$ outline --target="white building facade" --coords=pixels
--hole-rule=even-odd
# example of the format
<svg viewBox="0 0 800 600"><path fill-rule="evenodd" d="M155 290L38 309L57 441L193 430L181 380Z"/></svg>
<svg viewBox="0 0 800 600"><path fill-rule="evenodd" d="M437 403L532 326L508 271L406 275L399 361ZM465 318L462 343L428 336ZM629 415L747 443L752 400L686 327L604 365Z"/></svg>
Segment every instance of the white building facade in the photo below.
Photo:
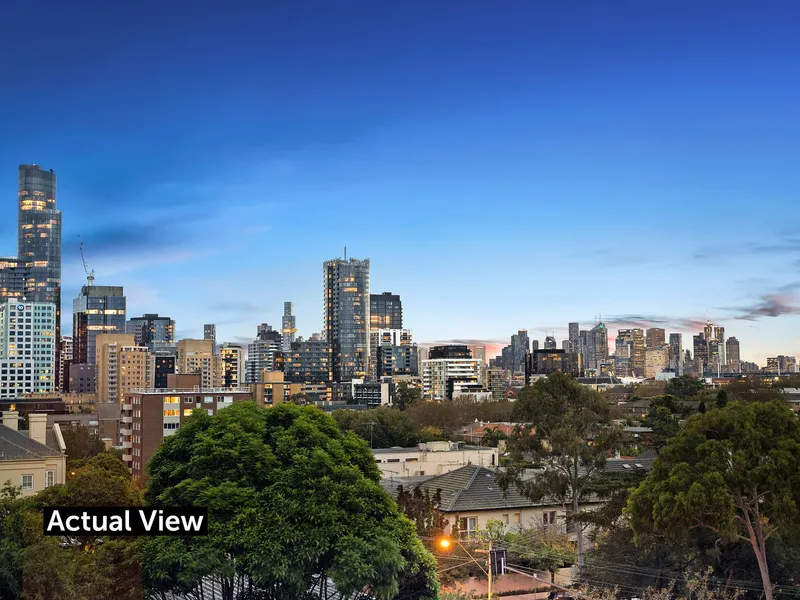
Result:
<svg viewBox="0 0 800 600"><path fill-rule="evenodd" d="M429 400L439 401L452 400L453 389L459 384L470 382L478 383L480 378L480 367L478 359L466 358L445 358L441 359L431 359L422 361L422 373L423 397Z"/></svg>
<svg viewBox="0 0 800 600"><path fill-rule="evenodd" d="M0 302L0 398L15 398L27 393L49 392L55 390L56 342L56 307L54 303L29 302L22 299L9 298Z"/></svg>

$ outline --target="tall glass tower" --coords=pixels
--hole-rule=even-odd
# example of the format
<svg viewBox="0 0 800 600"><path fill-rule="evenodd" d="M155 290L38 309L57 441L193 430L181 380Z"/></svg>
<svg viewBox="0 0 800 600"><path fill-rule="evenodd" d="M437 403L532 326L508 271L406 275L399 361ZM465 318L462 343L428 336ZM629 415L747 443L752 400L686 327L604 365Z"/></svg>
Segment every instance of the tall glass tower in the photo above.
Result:
<svg viewBox="0 0 800 600"><path fill-rule="evenodd" d="M82 286L80 295L73 302L73 364L96 365L96 337L100 334L125 333L126 329L126 299L124 295L122 286Z"/></svg>
<svg viewBox="0 0 800 600"><path fill-rule="evenodd" d="M29 301L38 302L53 302L60 308L61 268L61 213L56 206L56 174L52 171L43 171L38 165L20 165L18 175L18 260L24 263L26 268L25 288L24 293Z"/></svg>
<svg viewBox="0 0 800 600"><path fill-rule="evenodd" d="M370 263L369 259L361 260L351 258L349 261L340 259L329 260L324 263L324 334L330 346L332 378L333 382L345 382L355 378L366 378L368 371L370 354L369 343L370 313L369 271Z"/></svg>

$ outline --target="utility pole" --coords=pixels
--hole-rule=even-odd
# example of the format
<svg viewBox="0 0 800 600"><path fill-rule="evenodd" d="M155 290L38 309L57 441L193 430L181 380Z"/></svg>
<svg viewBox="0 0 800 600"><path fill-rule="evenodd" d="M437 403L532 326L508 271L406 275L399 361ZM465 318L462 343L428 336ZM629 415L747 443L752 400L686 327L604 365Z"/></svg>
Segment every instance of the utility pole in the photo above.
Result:
<svg viewBox="0 0 800 600"><path fill-rule="evenodd" d="M492 541L490 537L489 541L488 550L489 551L488 570L487 577L488 575L487 596L487 600L492 600Z"/></svg>
<svg viewBox="0 0 800 600"><path fill-rule="evenodd" d="M374 448L373 447L373 427L378 423L374 422L367 422L363 424L365 425L369 425L370 429L370 449Z"/></svg>

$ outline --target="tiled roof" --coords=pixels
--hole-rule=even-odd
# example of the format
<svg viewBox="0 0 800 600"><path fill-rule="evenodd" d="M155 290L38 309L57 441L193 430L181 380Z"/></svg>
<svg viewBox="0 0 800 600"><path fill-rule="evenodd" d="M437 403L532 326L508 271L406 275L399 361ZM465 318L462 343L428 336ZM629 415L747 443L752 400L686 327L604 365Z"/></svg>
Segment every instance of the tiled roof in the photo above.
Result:
<svg viewBox="0 0 800 600"><path fill-rule="evenodd" d="M462 512L538 506L547 505L547 503L535 503L521 495L516 488L512 485L505 494L496 481L496 472L488 468L474 465L468 465L445 474L436 476L414 486L426 490L433 496L437 490L441 490L442 503L441 510L447 512Z"/></svg>
<svg viewBox="0 0 800 600"><path fill-rule="evenodd" d="M47 437L48 445L45 445L29 438L26 431L22 432L11 429L3 425L0 425L0 460L29 460L62 455L60 451L50 447L51 437L56 449L58 446L52 430L48 431Z"/></svg>

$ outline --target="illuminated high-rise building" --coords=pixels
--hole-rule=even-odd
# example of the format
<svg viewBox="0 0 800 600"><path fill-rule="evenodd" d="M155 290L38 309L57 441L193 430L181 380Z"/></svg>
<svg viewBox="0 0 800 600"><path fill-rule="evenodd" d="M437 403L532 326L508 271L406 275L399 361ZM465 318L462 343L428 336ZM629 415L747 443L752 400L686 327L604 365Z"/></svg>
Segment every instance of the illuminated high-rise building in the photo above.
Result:
<svg viewBox="0 0 800 600"><path fill-rule="evenodd" d="M54 303L33 302L14 298L7 298L0 301L0 370L2 374L0 381L0 398L16 398L25 393L50 392L55 390L56 350L55 319L56 308Z"/></svg>
<svg viewBox="0 0 800 600"><path fill-rule="evenodd" d="M393 329L398 330L403 328L403 321L402 304L399 296L390 292L385 292L381 294L370 294L370 329L375 330L382 330Z"/></svg>
<svg viewBox="0 0 800 600"><path fill-rule="evenodd" d="M352 258L348 260L336 259L326 261L323 266L324 282L324 334L330 348L331 356L330 364L333 382L345 382L354 379L365 379L368 373L370 356L369 337L371 300L370 295L370 259L359 260Z"/></svg>
<svg viewBox="0 0 800 600"><path fill-rule="evenodd" d="M736 337L730 337L726 342L726 351L728 371L737 373L741 371L740 344Z"/></svg>
<svg viewBox="0 0 800 600"><path fill-rule="evenodd" d="M639 378L644 377L645 373L646 360L645 351L645 342L644 331L639 328L630 329L632 342L631 357L631 366L634 376Z"/></svg>
<svg viewBox="0 0 800 600"><path fill-rule="evenodd" d="M156 314L145 314L140 317L134 317L128 320L126 324L126 333L134 335L135 344L139 346L145 346L152 350L175 346L175 321L169 317L163 316Z"/></svg>
<svg viewBox="0 0 800 600"><path fill-rule="evenodd" d="M600 369L600 363L607 361L609 355L608 342L608 333L605 324L601 322L588 332L587 337L587 350L585 355L586 361L585 367L589 369Z"/></svg>
<svg viewBox="0 0 800 600"><path fill-rule="evenodd" d="M646 349L658 349L665 345L665 330L662 328L648 328L646 332Z"/></svg>
<svg viewBox="0 0 800 600"><path fill-rule="evenodd" d="M57 178L52 170L46 171L33 164L18 166L18 208L17 257L0 257L0 298L25 298L28 302L51 303L55 306L55 344L59 344L61 333L61 213L57 208ZM55 384L60 385L60 353L56 347L56 363Z"/></svg>
<svg viewBox="0 0 800 600"><path fill-rule="evenodd" d="M682 333L670 333L669 338L669 352L670 368L678 375L683 374L684 355L682 345Z"/></svg>
<svg viewBox="0 0 800 600"><path fill-rule="evenodd" d="M220 357L222 365L222 386L226 388L238 388L242 386L244 382L244 363L242 349L240 346L229 343L224 343L220 350Z"/></svg>
<svg viewBox="0 0 800 600"><path fill-rule="evenodd" d="M86 285L81 287L81 293L73 302L73 364L96 365L96 337L100 334L125 333L126 327L126 299L124 295L122 286L104 286Z"/></svg>
<svg viewBox="0 0 800 600"><path fill-rule="evenodd" d="M292 302L284 302L284 311L282 319L282 326L281 330L282 338L282 352L287 353L291 351L292 344L295 340L295 336L297 332L296 325L296 319L292 312Z"/></svg>

